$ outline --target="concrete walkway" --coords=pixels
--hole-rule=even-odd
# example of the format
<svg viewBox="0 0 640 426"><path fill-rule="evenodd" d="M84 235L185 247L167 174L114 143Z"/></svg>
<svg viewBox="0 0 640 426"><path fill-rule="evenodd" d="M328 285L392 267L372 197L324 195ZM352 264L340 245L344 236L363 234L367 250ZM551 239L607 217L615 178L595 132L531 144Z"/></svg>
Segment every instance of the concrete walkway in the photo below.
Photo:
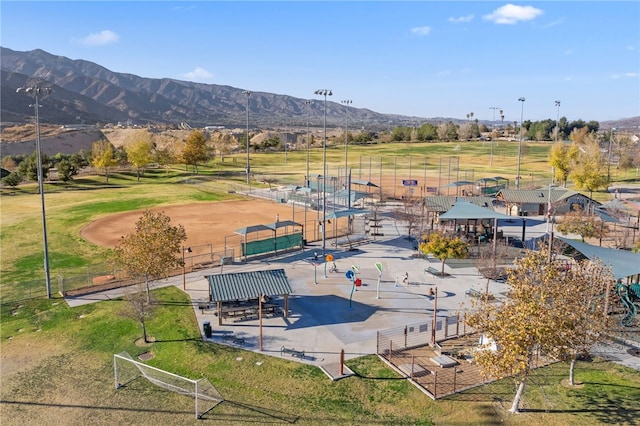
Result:
<svg viewBox="0 0 640 426"><path fill-rule="evenodd" d="M433 318L434 297L430 295L430 289L438 289L437 316L442 318L460 313L471 306L472 297L466 294L469 289L484 293L487 281L478 274L473 260L449 261L445 269L449 276L440 278L424 271L429 266L440 270L441 261L415 257L414 243L401 234L391 219L382 222L384 236L361 246L359 250L347 251L332 248L332 241L326 241L326 252L334 255L338 272L330 273L320 266L316 269L308 261L316 250L322 254L322 247L316 244L299 251L264 260L224 266L223 273L284 268L293 290L289 300L289 315L262 319L262 353L319 366L333 379L343 350L345 359L376 353L376 331L429 321ZM220 326L213 310L200 311L197 301L208 301L208 282L205 275L221 273L220 267L186 274L186 290L194 304L194 311L201 331L206 320L212 325L212 337L207 340L260 352L260 328L258 320L234 322L229 318ZM623 345L611 343L598 348L598 355L640 370L640 358L630 354ZM116 298L122 296L122 288L96 294L67 299L68 305L73 306ZM491 280L488 290L499 300L505 297L506 285ZM355 267L359 270L357 276L364 284L355 291L344 273ZM547 231L543 220L532 221L535 225L527 229L527 237L541 235ZM172 285L182 288L182 275L153 283L153 288ZM521 236L521 225L501 227L506 235ZM283 349L304 352L304 356L292 356L292 352ZM380 276L374 262L380 262L383 267ZM282 299L270 301L283 306ZM404 274L408 274L408 283L403 283Z"/></svg>

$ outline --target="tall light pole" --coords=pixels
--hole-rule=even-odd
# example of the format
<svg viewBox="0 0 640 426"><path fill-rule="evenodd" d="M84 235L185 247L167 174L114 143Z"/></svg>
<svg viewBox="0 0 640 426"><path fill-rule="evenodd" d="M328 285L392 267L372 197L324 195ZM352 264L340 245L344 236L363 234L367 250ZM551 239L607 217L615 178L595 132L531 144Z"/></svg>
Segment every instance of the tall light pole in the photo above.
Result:
<svg viewBox="0 0 640 426"><path fill-rule="evenodd" d="M345 173L344 177L346 184L345 186L348 186L347 197L347 208L350 208L350 181L348 177L348 116L349 106L354 101L350 100L343 100L340 102L346 105L345 114Z"/></svg>
<svg viewBox="0 0 640 426"><path fill-rule="evenodd" d="M309 124L310 116L311 106L314 102L311 100L306 100L305 103L307 106L307 132L306 151L307 149L306 158L306 170L305 187L308 188L310 187L309 164L310 156L309 158L310 152L310 141L311 137Z"/></svg>
<svg viewBox="0 0 640 426"><path fill-rule="evenodd" d="M310 187L309 164L310 156L309 158L310 142L311 137L309 127L310 107L314 102L310 100L304 100L307 107L307 130L306 153L306 164L305 187L308 191L306 196L309 197L311 193L309 189ZM304 219L304 231L305 239L306 241L307 219L307 200L305 200Z"/></svg>
<svg viewBox="0 0 640 426"><path fill-rule="evenodd" d="M522 147L523 131L523 112L525 97L521 97L517 100L522 103L521 110L520 133L519 137L518 154L517 168L516 185L516 189L520 189L520 178L521 156Z"/></svg>
<svg viewBox="0 0 640 426"><path fill-rule="evenodd" d="M495 112L501 108L499 107L489 107L491 108L488 108L493 110L492 129L491 139L490 150L490 167L492 167L493 157L493 142L495 130Z"/></svg>
<svg viewBox="0 0 640 426"><path fill-rule="evenodd" d="M246 162L246 181L247 185L250 185L250 156L249 152L250 148L249 135L249 99L252 95L252 91L246 90L242 92L246 95L246 155L247 153Z"/></svg>
<svg viewBox="0 0 640 426"><path fill-rule="evenodd" d="M616 130L613 126L610 130L610 136L608 152L607 161L608 165L607 178L607 182L610 182L611 178L610 170L611 168L611 161L612 143L614 136L614 130Z"/></svg>
<svg viewBox="0 0 640 426"><path fill-rule="evenodd" d="M558 142L559 132L559 110L561 103L561 101L560 100L556 100L555 103L555 105L557 109L556 129L555 141L556 143Z"/></svg>
<svg viewBox="0 0 640 426"><path fill-rule="evenodd" d="M345 112L345 176L346 176L348 165L348 118L349 104L352 104L352 100L342 100L341 103L345 104L346 107Z"/></svg>
<svg viewBox="0 0 640 426"><path fill-rule="evenodd" d="M326 191L327 173L326 150L327 140L326 123L327 101L327 96L332 96L332 91L329 89L318 89L313 93L317 95L324 96L324 112L323 127L324 131L323 142L323 202L322 233L322 249L323 257L325 256L326 244L326 223L325 219L326 215Z"/></svg>
<svg viewBox="0 0 640 426"><path fill-rule="evenodd" d="M41 204L42 227L44 251L44 266L46 281L46 286L47 298L51 298L51 283L49 267L48 242L47 235L44 190L44 178L43 174L42 157L40 141L39 108L39 96L46 93L47 94L51 93L51 88L47 87L31 86L27 86L16 89L18 93L25 93L35 98L35 103L29 106L34 108L35 116L36 138L37 168L37 174Z"/></svg>

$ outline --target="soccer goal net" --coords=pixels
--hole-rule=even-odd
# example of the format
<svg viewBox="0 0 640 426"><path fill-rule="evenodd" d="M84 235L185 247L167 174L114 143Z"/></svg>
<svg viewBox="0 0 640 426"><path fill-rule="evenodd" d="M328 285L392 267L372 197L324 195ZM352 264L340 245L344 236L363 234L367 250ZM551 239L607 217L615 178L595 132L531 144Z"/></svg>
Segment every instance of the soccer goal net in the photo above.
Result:
<svg viewBox="0 0 640 426"><path fill-rule="evenodd" d="M125 387L130 383L140 378L144 378L153 384L173 392L190 396L195 399L195 410L196 418L200 418L207 412L223 401L222 397L215 387L205 378L195 380L180 376L145 364L135 360L126 352L122 352L118 354L114 354L114 366L115 386L116 390Z"/></svg>

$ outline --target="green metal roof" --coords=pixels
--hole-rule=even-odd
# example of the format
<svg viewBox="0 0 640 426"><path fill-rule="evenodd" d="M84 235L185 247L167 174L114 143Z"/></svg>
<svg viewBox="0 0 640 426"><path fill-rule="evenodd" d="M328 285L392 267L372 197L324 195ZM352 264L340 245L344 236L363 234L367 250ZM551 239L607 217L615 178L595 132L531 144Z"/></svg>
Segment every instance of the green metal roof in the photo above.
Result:
<svg viewBox="0 0 640 426"><path fill-rule="evenodd" d="M358 215L370 214L372 212L368 210L356 209L348 209L346 210L341 210L333 212L325 216L324 219L336 219L338 218Z"/></svg>
<svg viewBox="0 0 640 426"><path fill-rule="evenodd" d="M440 215L438 220L450 220L454 219L463 220L486 219L512 219L512 217L504 214L493 211L493 209L484 208L466 201L459 200L447 212Z"/></svg>
<svg viewBox="0 0 640 426"><path fill-rule="evenodd" d="M274 296L288 294L292 293L292 289L287 277L284 269L245 272L211 275L206 276L207 280L208 278L211 300L215 302L255 299L263 295L270 296Z"/></svg>
<svg viewBox="0 0 640 426"><path fill-rule="evenodd" d="M246 234L262 231L274 231L280 228L285 227L303 227L300 223L288 220L283 220L285 221L280 221L269 224L263 224L240 228L234 231L236 234L243 235L248 235Z"/></svg>
<svg viewBox="0 0 640 426"><path fill-rule="evenodd" d="M548 203L549 197L549 188L542 188L540 189L529 190L515 189L504 189L498 192L497 198L509 203L543 204ZM563 198L568 198L579 193L562 188L551 188L551 203L555 202Z"/></svg>
<svg viewBox="0 0 640 426"><path fill-rule="evenodd" d="M434 212L445 212L452 208L458 200L466 201L478 206L493 209L492 203L494 199L490 197L481 196L477 197L467 197L445 196L428 196L423 198L425 207L428 210Z"/></svg>

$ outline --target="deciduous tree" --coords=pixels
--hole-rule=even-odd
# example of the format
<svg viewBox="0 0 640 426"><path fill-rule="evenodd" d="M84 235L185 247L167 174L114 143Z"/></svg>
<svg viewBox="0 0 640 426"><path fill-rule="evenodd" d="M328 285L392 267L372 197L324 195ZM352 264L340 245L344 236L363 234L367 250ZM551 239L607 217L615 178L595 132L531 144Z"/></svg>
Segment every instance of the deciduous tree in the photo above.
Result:
<svg viewBox="0 0 640 426"><path fill-rule="evenodd" d="M146 210L136 223L134 232L122 237L113 252L114 263L125 271L133 278L142 279L148 292L149 281L167 276L170 271L182 266L182 259L177 255L181 254L181 245L186 239L186 233L182 225L172 226L170 222L171 218L162 213L156 213Z"/></svg>
<svg viewBox="0 0 640 426"><path fill-rule="evenodd" d="M603 238L606 234L608 230L601 221L596 220L595 215L587 215L581 210L575 210L565 215L557 226L558 231L564 234L576 234L581 236L583 243L586 238Z"/></svg>
<svg viewBox="0 0 640 426"><path fill-rule="evenodd" d="M531 371L536 366L534 362L538 354L544 354L555 333L548 305L553 295L549 291L551 284L561 273L555 268L550 268L546 253L542 252L531 252L528 256L516 260L515 268L510 269L507 281L510 288L507 300L501 305L473 301L476 310L467 317L467 324L481 331L497 343L497 350L482 348L475 353L475 360L482 368L486 376L496 378L513 377L517 390L509 412L518 412L520 400Z"/></svg>
<svg viewBox="0 0 640 426"><path fill-rule="evenodd" d="M124 294L124 298L127 303L124 309L124 316L132 319L140 323L142 330L144 343L148 343L149 339L147 334L146 323L148 319L152 317L153 311L153 307L151 299L145 295L144 287L140 288L140 286L135 286L132 290L132 288L127 289Z"/></svg>
<svg viewBox="0 0 640 426"><path fill-rule="evenodd" d="M419 247L420 252L426 255L430 254L442 261L441 268L441 275L444 275L444 269L446 260L450 258L457 259L465 258L468 253L468 244L458 237L456 236L448 236L439 232L435 232L430 234L427 241L420 244Z"/></svg>
<svg viewBox="0 0 640 426"><path fill-rule="evenodd" d="M107 184L109 179L109 168L117 165L117 162L112 144L107 140L102 140L92 143L91 162L94 167L98 169L103 169L105 173L105 177Z"/></svg>
<svg viewBox="0 0 640 426"><path fill-rule="evenodd" d="M603 155L597 142L591 137L586 137L582 148L578 156L573 162L572 169L569 176L575 184L577 188L589 191L591 197L594 190L596 190L606 185L608 179L607 175L606 160Z"/></svg>
<svg viewBox="0 0 640 426"><path fill-rule="evenodd" d="M593 346L604 338L607 325L607 294L613 283L611 272L600 263L587 261L571 262L571 268L561 267L550 258L548 249L544 248L517 260L514 268L509 270L507 300L501 305L474 302L476 310L467 317L467 324L483 331L497 343L497 351L482 350L476 351L476 360L482 367L485 374L497 378L512 377L516 383L517 389L510 411L517 412L530 372L535 366L534 360L539 356L570 361L569 379L572 384L575 361L579 356L588 354Z"/></svg>
<svg viewBox="0 0 640 426"><path fill-rule="evenodd" d="M152 160L152 146L151 135L145 130L138 130L129 136L129 137L125 146L125 150L127 154L128 161L136 170L137 181L139 181L141 172Z"/></svg>
<svg viewBox="0 0 640 426"><path fill-rule="evenodd" d="M555 173L555 177L558 181L562 181L565 187L574 162L577 157L579 151L576 145L574 144L568 146L563 142L557 142L552 147L549 156L549 163L554 169Z"/></svg>
<svg viewBox="0 0 640 426"><path fill-rule="evenodd" d="M208 159L206 142L207 140L203 132L198 130L195 130L190 133L185 142L185 146L182 153L183 160L185 164L194 166L195 173L198 174L198 164L203 163Z"/></svg>
<svg viewBox="0 0 640 426"><path fill-rule="evenodd" d="M565 268L559 279L553 283L556 303L556 308L553 312L556 334L555 339L550 346L550 354L569 362L569 384L573 386L575 382L574 378L575 364L579 358L588 356L596 344L601 342L605 339L610 323L608 312L608 296L615 283L610 268L604 266L602 262L597 260L593 261L585 260L571 263L571 268Z"/></svg>

